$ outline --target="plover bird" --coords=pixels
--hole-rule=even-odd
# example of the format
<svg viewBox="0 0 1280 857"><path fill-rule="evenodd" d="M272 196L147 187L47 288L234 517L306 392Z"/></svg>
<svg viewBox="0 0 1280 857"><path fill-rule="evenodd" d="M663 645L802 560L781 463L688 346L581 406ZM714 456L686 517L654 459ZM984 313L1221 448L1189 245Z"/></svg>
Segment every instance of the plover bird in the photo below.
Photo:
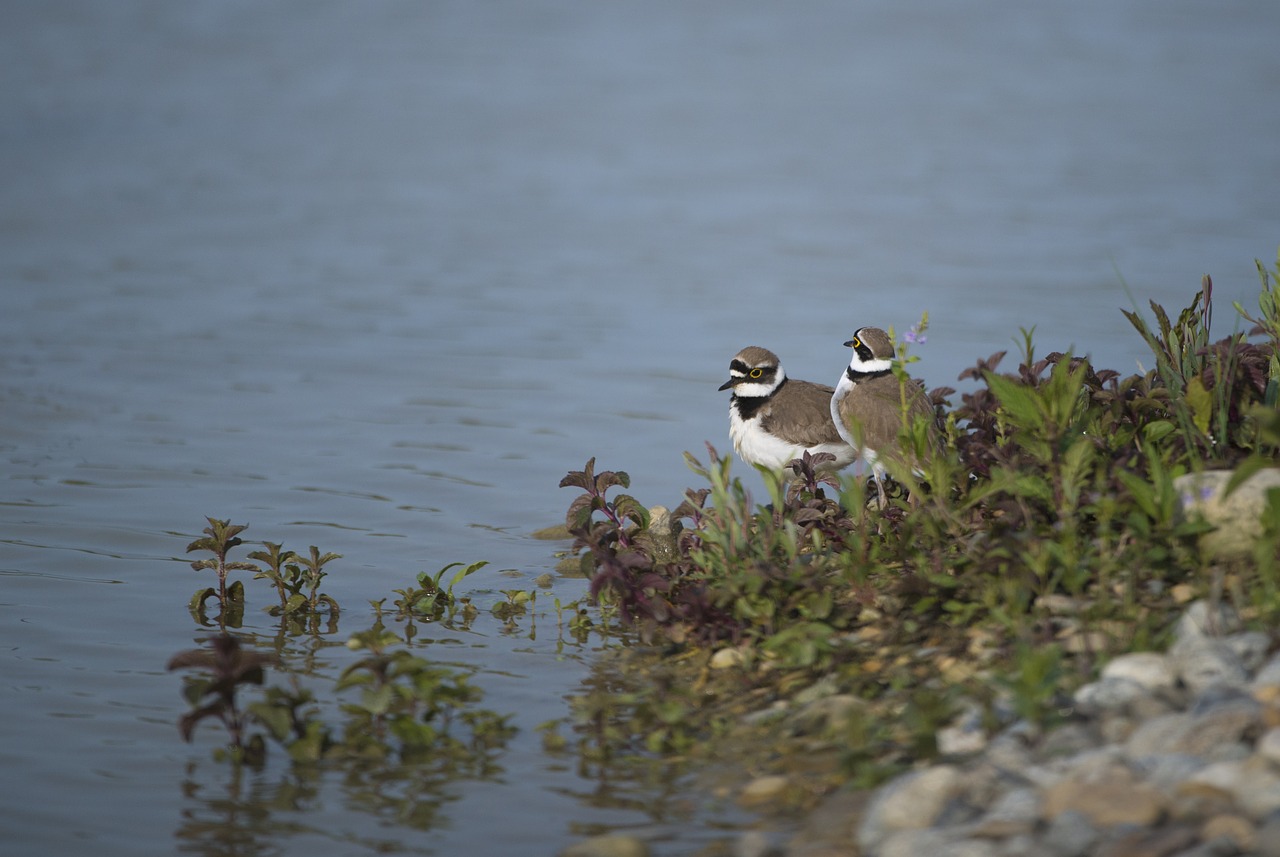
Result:
<svg viewBox="0 0 1280 857"><path fill-rule="evenodd" d="M892 370L894 347L890 335L877 327L862 327L844 345L853 349L851 360L835 389L829 404L830 417L843 440L859 453L872 470L883 505L886 499L884 484L885 461L902 455L899 445L899 436L907 422L924 416L933 421L936 411L920 383L907 379L903 384Z"/></svg>
<svg viewBox="0 0 1280 857"><path fill-rule="evenodd" d="M776 354L764 348L752 346L740 351L730 362L730 378L719 389L732 389L729 412L731 437L736 452L744 462L777 470L785 469L791 460L801 457L805 451L815 454L825 452L835 456L835 461L820 465L824 469L841 469L857 458L855 452L832 423L830 403L834 390L829 386L788 378Z"/></svg>

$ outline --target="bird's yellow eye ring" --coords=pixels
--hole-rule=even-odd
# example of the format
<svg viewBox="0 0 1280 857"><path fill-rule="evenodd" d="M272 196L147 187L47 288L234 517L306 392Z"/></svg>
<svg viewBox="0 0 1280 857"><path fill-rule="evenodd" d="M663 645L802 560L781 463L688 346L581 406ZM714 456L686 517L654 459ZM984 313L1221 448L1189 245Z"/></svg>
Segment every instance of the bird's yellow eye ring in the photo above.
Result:
<svg viewBox="0 0 1280 857"><path fill-rule="evenodd" d="M860 339L855 336L852 341L852 347L856 348L861 347L862 344Z"/></svg>
<svg viewBox="0 0 1280 857"><path fill-rule="evenodd" d="M752 368L749 374L751 378L755 379L761 377L764 371L760 368Z"/></svg>

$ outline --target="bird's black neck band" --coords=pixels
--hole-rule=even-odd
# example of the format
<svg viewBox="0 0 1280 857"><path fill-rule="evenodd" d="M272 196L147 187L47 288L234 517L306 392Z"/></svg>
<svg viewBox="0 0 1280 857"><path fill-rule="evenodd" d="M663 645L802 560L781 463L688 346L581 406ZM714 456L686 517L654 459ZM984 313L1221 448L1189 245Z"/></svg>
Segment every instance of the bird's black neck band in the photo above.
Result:
<svg viewBox="0 0 1280 857"><path fill-rule="evenodd" d="M856 371L850 365L846 370L846 377L854 384L877 378L890 374L892 370L886 369L868 372Z"/></svg>
<svg viewBox="0 0 1280 857"><path fill-rule="evenodd" d="M733 399L733 404L737 409L740 416L743 420L749 420L775 395L784 387L788 380L785 376L767 396L754 396L748 397L734 394Z"/></svg>

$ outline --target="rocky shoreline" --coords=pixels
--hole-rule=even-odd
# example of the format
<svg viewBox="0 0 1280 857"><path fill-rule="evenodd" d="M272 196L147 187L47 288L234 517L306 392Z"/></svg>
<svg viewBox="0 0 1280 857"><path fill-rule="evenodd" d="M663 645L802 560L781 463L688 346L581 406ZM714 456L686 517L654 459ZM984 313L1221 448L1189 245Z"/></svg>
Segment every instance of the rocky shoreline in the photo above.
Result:
<svg viewBox="0 0 1280 857"><path fill-rule="evenodd" d="M784 837L752 830L741 834L728 852L718 849L706 853L736 857L1107 857L1280 857L1280 653L1273 653L1269 634L1244 630L1234 609L1200 600L1190 605L1179 620L1169 651L1129 653L1109 661L1098 679L1076 690L1067 722L1045 731L1019 720L988 739L975 719L970 729L963 718L939 738L943 760L901 775L870 792L836 791L807 813L797 833ZM564 857L645 857L650 851L643 839L612 834L580 842L563 852ZM768 788L770 777L744 784L739 799Z"/></svg>
<svg viewBox="0 0 1280 857"><path fill-rule="evenodd" d="M1186 606L1167 652L1132 652L1107 662L1097 680L1080 687L1064 704L1065 722L1046 730L1011 716L993 736L976 709L937 733L940 760L896 777L870 792L842 789L829 794L804 816L797 831L786 836L754 830L741 833L732 845L699 852L700 857L1064 857L1280 857L1280 652L1272 635L1247 629L1235 609L1220 601L1200 600ZM1262 531L1260 517L1270 490L1280 487L1280 471L1267 469L1227 495L1229 471L1188 475L1177 480L1180 515L1198 515L1216 526L1201 542L1202 556L1219 562L1248 558ZM651 850L641 838L611 834L580 842L561 853L563 857L647 857ZM787 776L766 776L744 783L736 797L745 806L766 806L790 786ZM811 717L813 705L796 704L787 718Z"/></svg>
<svg viewBox="0 0 1280 857"><path fill-rule="evenodd" d="M996 857L1033 854L1054 857L1228 857L1246 854L1280 857L1280 655L1272 654L1269 635L1243 629L1233 609L1202 601L1191 604L1179 621L1170 651L1123 654L1107 664L1098 680L1080 688L1073 696L1074 712L1069 722L1043 733L1024 722L1013 724L966 758L945 761L899 776L858 801L843 793L830 796L788 843L739 844L739 854L820 857L939 855L946 857ZM846 809L843 832L830 829L839 807Z"/></svg>

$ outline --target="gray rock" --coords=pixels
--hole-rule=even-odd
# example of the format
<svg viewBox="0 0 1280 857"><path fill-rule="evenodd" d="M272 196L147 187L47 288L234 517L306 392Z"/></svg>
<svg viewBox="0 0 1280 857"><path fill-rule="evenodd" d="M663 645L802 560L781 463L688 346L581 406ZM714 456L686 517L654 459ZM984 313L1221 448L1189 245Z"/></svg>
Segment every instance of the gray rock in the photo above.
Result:
<svg viewBox="0 0 1280 857"><path fill-rule="evenodd" d="M1141 652L1120 655L1109 662L1101 671L1101 679L1124 679L1135 683L1149 691L1155 692L1171 689L1176 685L1177 677L1166 655L1152 652Z"/></svg>
<svg viewBox="0 0 1280 857"><path fill-rule="evenodd" d="M1032 764L1032 753L1025 740L1019 736L1004 732L994 737L990 742L984 755L985 760L1000 770L1022 776Z"/></svg>
<svg viewBox="0 0 1280 857"><path fill-rule="evenodd" d="M1192 693L1199 694L1207 688L1219 684L1242 687L1247 686L1249 675L1240 657L1232 647L1222 640L1201 636L1189 636L1177 641L1170 651L1171 662L1180 679Z"/></svg>
<svg viewBox="0 0 1280 857"><path fill-rule="evenodd" d="M982 710L975 706L969 706L947 726L939 730L935 737L939 755L946 756L972 755L986 748L988 741Z"/></svg>
<svg viewBox="0 0 1280 857"><path fill-rule="evenodd" d="M1080 812L1099 828L1126 826L1146 827L1155 823L1165 811L1168 802L1163 793L1147 783L1133 781L1130 776L1118 775L1096 781L1067 778L1044 791L1044 815L1051 820L1066 812Z"/></svg>
<svg viewBox="0 0 1280 857"><path fill-rule="evenodd" d="M1179 748L1190 731L1193 718L1189 714L1180 712L1156 717L1140 725L1130 736L1124 746L1124 752L1131 759L1139 759L1160 754L1185 751Z"/></svg>
<svg viewBox="0 0 1280 857"><path fill-rule="evenodd" d="M1271 644L1271 636L1261 631L1246 631L1225 637L1224 642L1230 647L1248 672L1254 673L1265 663Z"/></svg>
<svg viewBox="0 0 1280 857"><path fill-rule="evenodd" d="M1055 757L1072 756L1098 748L1100 742L1098 732L1092 724L1078 723L1067 723L1052 730L1044 736L1038 749L1038 755L1046 760Z"/></svg>
<svg viewBox="0 0 1280 857"><path fill-rule="evenodd" d="M741 834L734 844L733 857L775 857L781 853L773 844L767 834L758 830L750 830Z"/></svg>
<svg viewBox="0 0 1280 857"><path fill-rule="evenodd" d="M1280 817L1274 817L1265 821L1258 829L1255 850L1256 857L1280 857Z"/></svg>
<svg viewBox="0 0 1280 857"><path fill-rule="evenodd" d="M998 799L986 814L981 817L971 828L969 832L971 836L985 838L1005 838L1017 835L1030 834L1035 828L1042 813L1042 800L1039 790L1031 787L1013 788Z"/></svg>
<svg viewBox="0 0 1280 857"><path fill-rule="evenodd" d="M1204 756L1211 756L1240 742L1252 743L1262 731L1264 723L1264 711L1262 705L1250 696L1228 696L1208 704L1194 706L1191 713L1192 718L1190 730L1178 745L1169 749Z"/></svg>
<svg viewBox="0 0 1280 857"><path fill-rule="evenodd" d="M1240 761L1229 761L1210 764L1190 777L1186 782L1186 788L1209 787L1231 795L1237 807L1256 822L1263 821L1280 811L1280 777L1265 759L1255 757Z"/></svg>
<svg viewBox="0 0 1280 857"><path fill-rule="evenodd" d="M1202 518L1217 529L1200 537L1200 548L1205 555L1218 560L1250 558L1256 542L1262 533L1261 516L1266 507L1268 490L1280 486L1280 469L1265 469L1254 474L1229 495L1224 496L1224 490L1232 475L1232 471L1210 471L1183 475L1173 481L1179 500L1178 512L1183 519Z"/></svg>
<svg viewBox="0 0 1280 857"><path fill-rule="evenodd" d="M1259 668L1250 685L1255 691L1262 688L1280 687L1280 654L1272 656L1268 661Z"/></svg>
<svg viewBox="0 0 1280 857"><path fill-rule="evenodd" d="M1105 712L1123 710L1149 694L1148 688L1126 677L1104 677L1098 681L1081 686L1072 697L1077 710L1086 715L1095 716Z"/></svg>
<svg viewBox="0 0 1280 857"><path fill-rule="evenodd" d="M1227 843L1219 843L1223 850L1234 849L1235 852L1251 852L1257 843L1257 828L1250 820L1239 815L1223 814L1212 817L1201 826L1200 835L1202 842L1207 845L1225 839Z"/></svg>
<svg viewBox="0 0 1280 857"><path fill-rule="evenodd" d="M988 840L974 839L957 839L943 831L930 829L899 831L888 838L879 849L873 852L878 857L920 857L925 854L931 857L999 857L999 852L994 844Z"/></svg>
<svg viewBox="0 0 1280 857"><path fill-rule="evenodd" d="M1200 757L1185 753L1159 753L1135 759L1132 764L1135 771L1141 779L1166 792L1171 792L1181 783L1206 766L1207 762Z"/></svg>
<svg viewBox="0 0 1280 857"><path fill-rule="evenodd" d="M1041 841L1044 853L1053 857L1082 857L1093 853L1094 846L1100 838L1100 833L1085 815L1076 811L1068 811L1060 814L1052 820Z"/></svg>
<svg viewBox="0 0 1280 857"><path fill-rule="evenodd" d="M1259 756L1276 765L1280 765L1280 727L1273 727L1263 734L1257 742L1255 749Z"/></svg>
<svg viewBox="0 0 1280 857"><path fill-rule="evenodd" d="M1180 851L1170 857L1238 857L1244 853L1239 849L1234 841L1227 837L1218 837L1203 841L1189 849Z"/></svg>
<svg viewBox="0 0 1280 857"><path fill-rule="evenodd" d="M958 769L949 765L939 765L922 770L905 774L882 786L870 803L858 831L858 843L864 851L874 851L894 833L907 830L918 830L931 827L962 786L962 777Z"/></svg>
<svg viewBox="0 0 1280 857"><path fill-rule="evenodd" d="M1215 604L1204 599L1190 604L1179 619L1175 629L1175 643L1199 637L1220 637L1235 633L1241 629L1241 622L1237 613L1231 606L1220 602Z"/></svg>
<svg viewBox="0 0 1280 857"><path fill-rule="evenodd" d="M999 853L1003 857L1025 857L1043 853L1035 835L1025 834L1011 837L1000 842Z"/></svg>

